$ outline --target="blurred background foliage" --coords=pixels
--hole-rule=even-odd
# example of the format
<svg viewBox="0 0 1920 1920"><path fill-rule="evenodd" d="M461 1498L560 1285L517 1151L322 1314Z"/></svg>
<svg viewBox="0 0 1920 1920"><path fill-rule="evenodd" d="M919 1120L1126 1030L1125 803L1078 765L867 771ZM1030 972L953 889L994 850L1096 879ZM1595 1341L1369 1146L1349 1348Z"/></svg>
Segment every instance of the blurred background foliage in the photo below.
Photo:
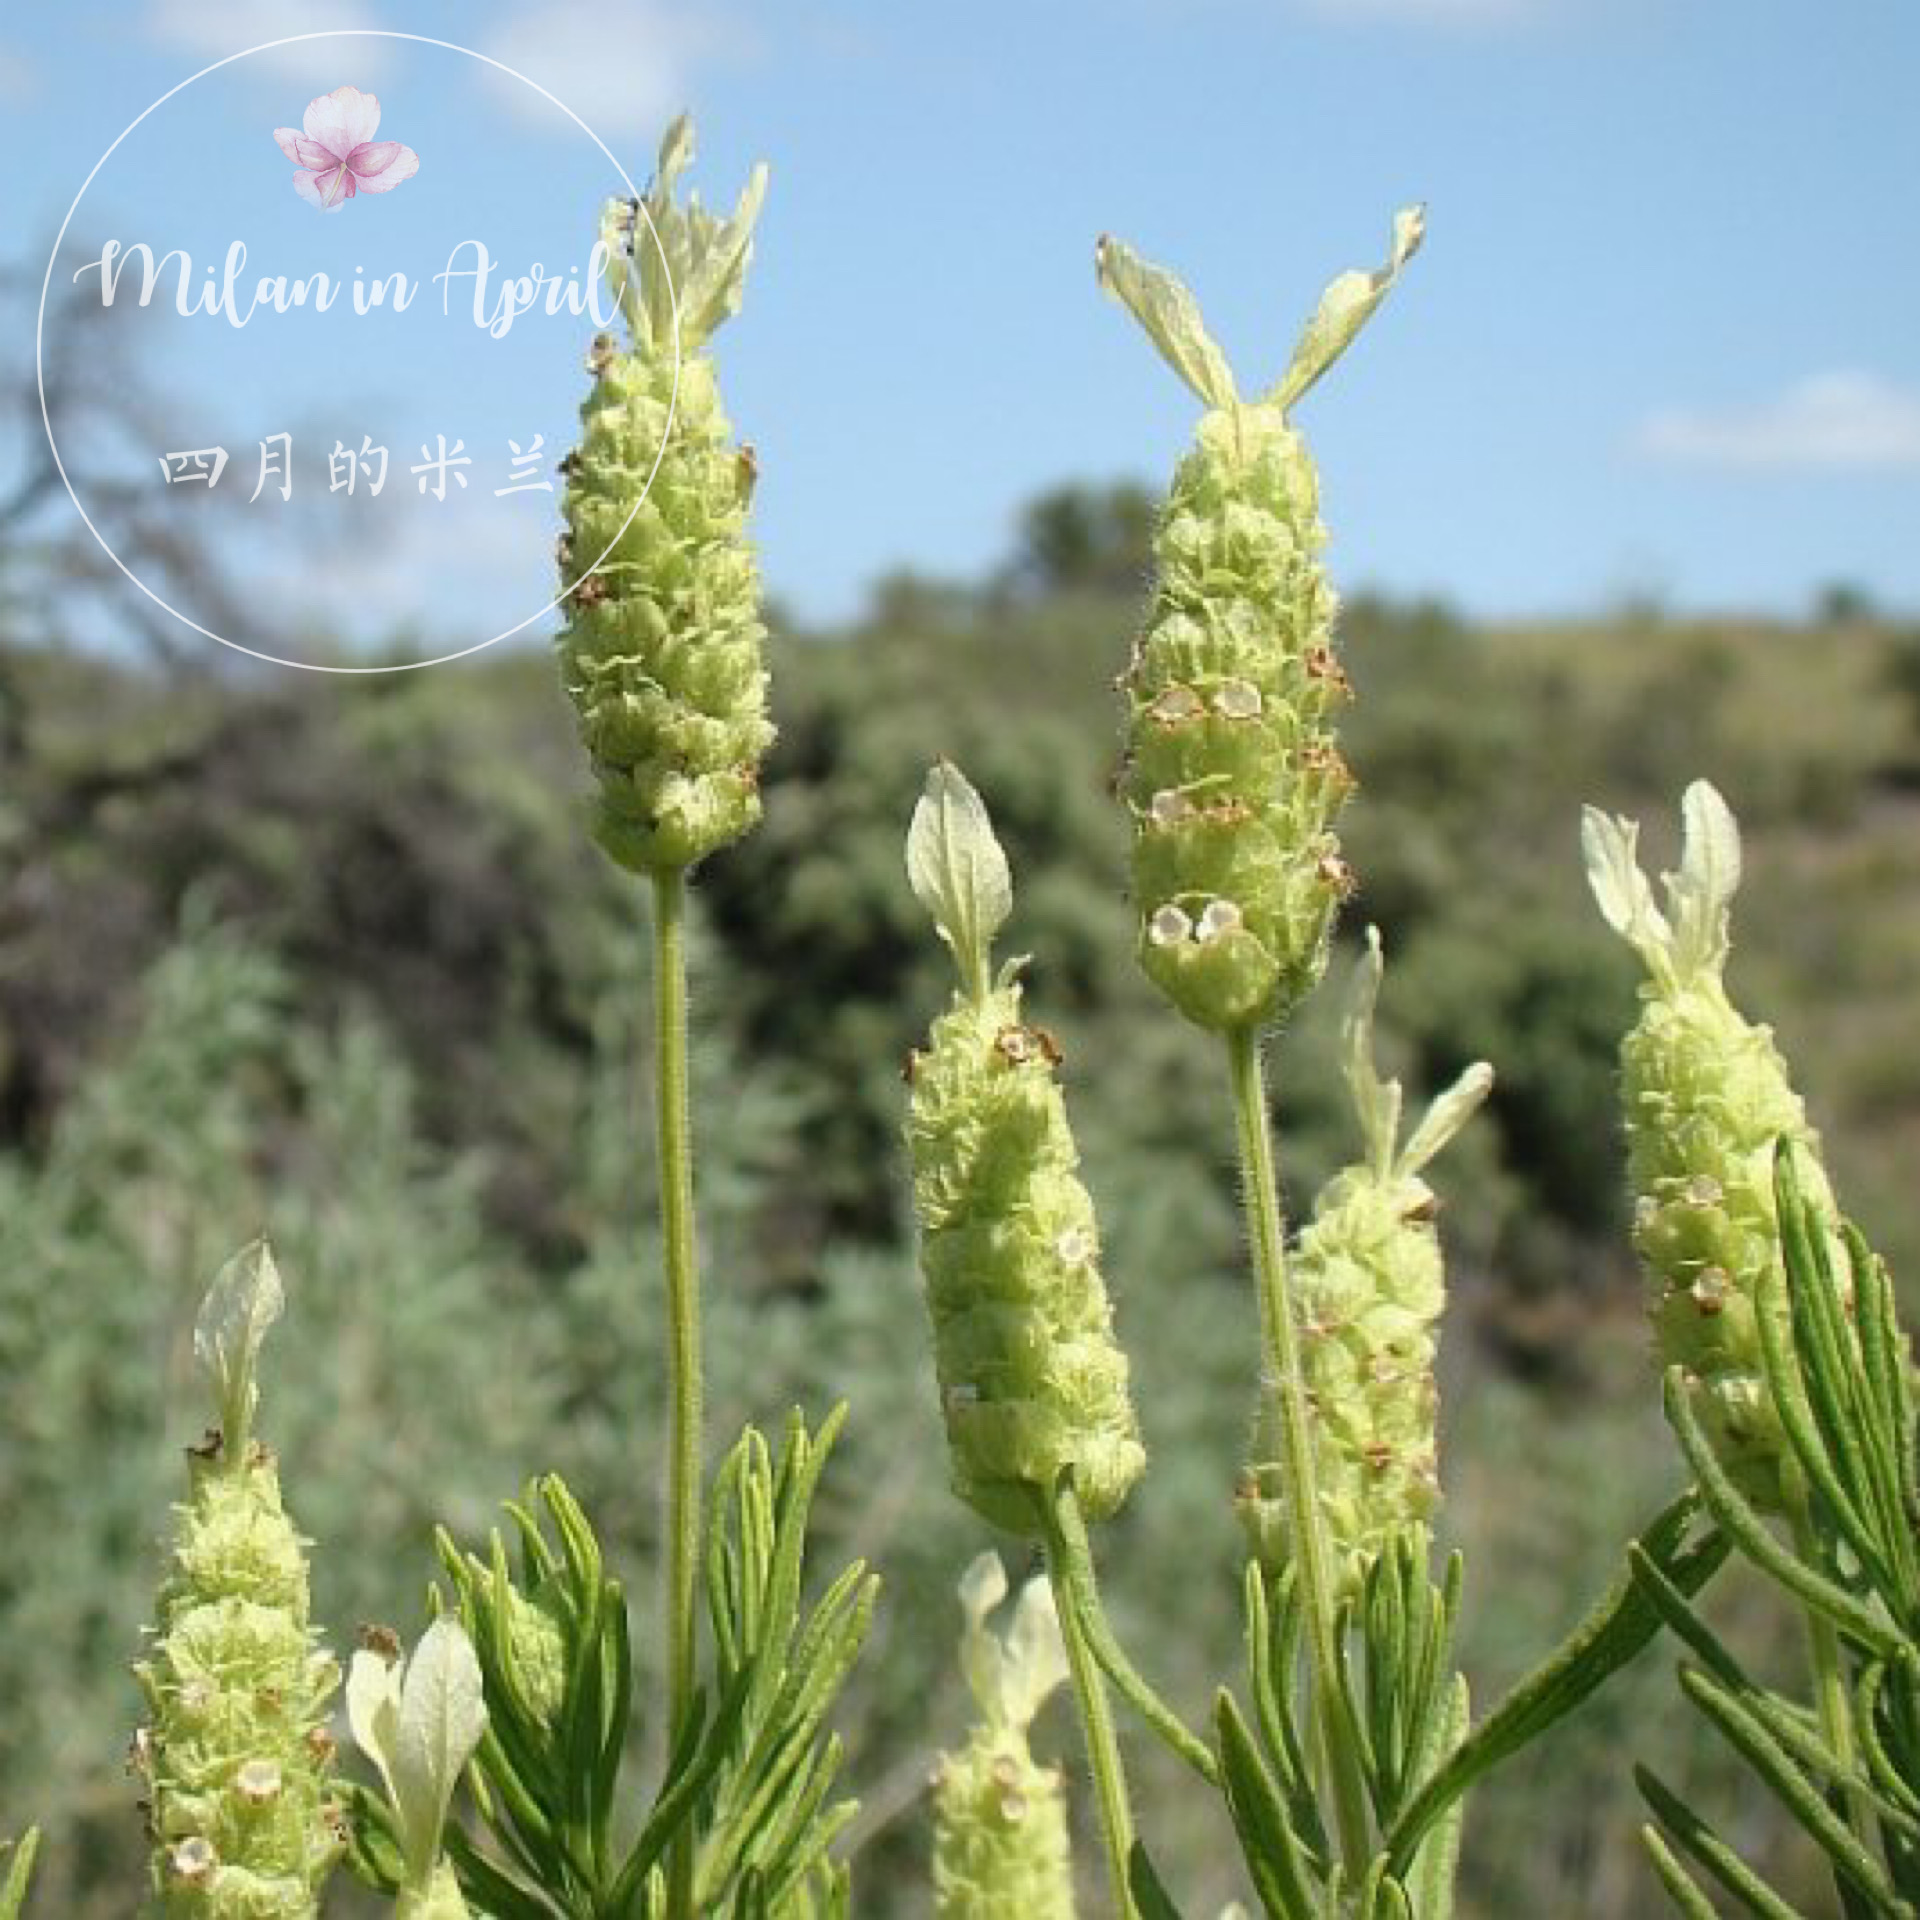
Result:
<svg viewBox="0 0 1920 1920"><path fill-rule="evenodd" d="M47 1825L40 1910L84 1919L127 1912L142 1842L118 1755L136 1710L130 1678L182 1455L202 1423L187 1367L191 1307L222 1257L264 1228L290 1281L290 1318L269 1353L263 1431L282 1454L290 1504L317 1542L317 1607L341 1649L366 1619L418 1626L436 1517L471 1539L536 1469L567 1476L650 1610L660 1392L638 894L586 844L582 770L547 656L498 650L428 673L341 679L66 646L0 551L0 1418L0 1826ZM1226 1109L1214 1052L1150 997L1132 966L1112 776L1114 696L1145 580L1149 498L1125 484L1063 488L1030 506L1004 567L980 583L891 578L849 632L775 634L776 748L763 829L698 877L697 1106L717 1451L741 1421L849 1398L854 1415L826 1489L821 1564L865 1553L887 1577L882 1619L843 1716L865 1805L855 1836L862 1912L924 1911L927 1770L964 1726L953 1587L981 1532L949 1496L900 1184L898 1071L948 975L902 882L901 835L930 756L955 757L989 797L1021 883L1012 949L1032 953L1031 1006L1057 1032L1154 1464L1101 1548L1115 1615L1142 1662L1194 1714L1236 1659L1232 1485L1253 1378ZM1488 1113L1441 1169L1454 1285L1446 1348L1448 1527L1471 1550L1468 1665L1484 1701L1568 1626L1679 1475L1657 1417L1625 1242L1613 1048L1632 1011L1630 967L1585 900L1575 843L1581 801L1640 814L1664 857L1687 779L1719 782L1749 830L1735 991L1780 1029L1850 1205L1899 1270L1919 1273L1920 636L1838 591L1803 624L1669 621L1645 605L1584 623L1482 630L1439 606L1356 597L1342 628L1358 698L1346 737L1362 786L1347 827L1363 890L1347 926L1381 925L1391 961L1382 1018L1401 1071L1428 1088L1484 1055L1501 1076ZM1472 1914L1649 1912L1626 1755L1646 1751L1790 1885L1795 1864L1680 1714L1656 1654L1542 1753L1477 1796L1464 1880ZM1295 1210L1353 1145L1332 1068L1329 994L1279 1047L1283 1153ZM1237 1892L1225 1829L1137 1740L1139 1793L1164 1866L1197 1914ZM1793 1654L1761 1596L1730 1580L1719 1605L1756 1661Z"/></svg>

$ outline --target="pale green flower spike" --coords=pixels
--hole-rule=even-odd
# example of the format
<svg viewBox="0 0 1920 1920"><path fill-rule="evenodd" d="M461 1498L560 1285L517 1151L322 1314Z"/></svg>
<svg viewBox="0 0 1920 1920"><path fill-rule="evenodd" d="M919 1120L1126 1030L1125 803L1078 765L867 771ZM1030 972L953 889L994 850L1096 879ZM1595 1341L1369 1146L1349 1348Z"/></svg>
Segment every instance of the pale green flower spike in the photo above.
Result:
<svg viewBox="0 0 1920 1920"><path fill-rule="evenodd" d="M222 1422L190 1456L191 1492L181 1516L151 1655L136 1668L152 1717L133 1743L136 1767L146 1776L153 1853L151 1913L173 1920L302 1920L317 1913L319 1890L345 1839L344 1819L330 1786L332 1746L324 1712L339 1672L310 1627L306 1546L284 1513L273 1458L251 1438L259 1345L282 1308L282 1284L264 1242L228 1262L205 1299L193 1341Z"/></svg>
<svg viewBox="0 0 1920 1920"><path fill-rule="evenodd" d="M1722 978L1730 947L1730 905L1742 873L1735 817L1712 785L1696 781L1683 796L1683 852L1679 872L1663 876L1667 910L1662 911L1636 858L1637 823L1586 809L1582 834L1588 879L1605 919L1640 955L1648 971L1639 1020L1622 1045L1622 1084L1636 1244L1648 1272L1652 1318L1662 1364L1687 1370L1693 1406L1730 1476L1759 1507L1780 1512L1788 1503L1781 1472L1787 1445L1764 1381L1756 1308L1763 1278L1781 1260L1773 1181L1775 1147L1782 1138L1796 1146L1803 1191L1835 1233L1833 1271L1849 1270L1837 1238L1837 1215L1813 1131L1767 1026L1750 1024L1731 1004Z"/></svg>
<svg viewBox="0 0 1920 1920"><path fill-rule="evenodd" d="M355 1654L347 1679L346 1704L354 1741L377 1765L395 1815L405 1869L395 1920L465 1920L469 1912L451 1866L441 1854L441 1839L454 1786L485 1730L487 1718L477 1657L464 1629L450 1616L441 1616L427 1629L409 1662L366 1648Z"/></svg>
<svg viewBox="0 0 1920 1920"><path fill-rule="evenodd" d="M997 1920L1018 1914L1024 1920L1071 1920L1074 1910L1066 1801L1060 1772L1035 1763L1027 1732L1048 1696L1068 1678L1068 1663L1051 1591L1042 1577L1028 1581L1016 1602L1011 1629L1003 1641L986 1622L1008 1593L1007 1579L997 1554L989 1552L973 1561L959 1587L966 1623L961 1645L962 1664L981 1717L963 1750L942 1757L935 1770L934 1897L937 1920Z"/></svg>
<svg viewBox="0 0 1920 1920"><path fill-rule="evenodd" d="M907 1140L938 1374L956 1491L993 1524L1030 1537L1042 1532L1039 1503L1068 1469L1086 1516L1101 1519L1119 1507L1144 1465L1123 1353L1113 1339L1092 1201L1076 1173L1078 1158L1056 1074L1060 1051L1045 1030L1023 1024L1017 960L991 975L990 942L1012 902L1006 863L979 797L955 768L934 768L908 835L908 877L956 958L963 986L932 1029L929 1048L912 1058Z"/></svg>
<svg viewBox="0 0 1920 1920"><path fill-rule="evenodd" d="M1098 279L1137 317L1170 365L1209 408L1177 473L1155 537L1157 587L1124 680L1127 746L1121 792L1134 820L1133 879L1143 968L1191 1020L1223 1031L1285 1016L1323 973L1332 921L1354 884L1332 828L1354 781L1336 746L1330 716L1351 689L1331 647L1336 600L1323 572L1315 467L1287 412L1353 340L1422 239L1422 215L1410 209L1396 217L1390 261L1374 275L1344 274L1325 293L1281 381L1261 399L1243 399L1189 292L1175 279L1108 237L1097 248Z"/></svg>
<svg viewBox="0 0 1920 1920"><path fill-rule="evenodd" d="M630 203L614 202L601 222L631 343L624 351L606 334L595 341L581 443L562 465L569 477L559 558L569 622L558 643L562 672L599 785L595 836L616 862L643 873L681 870L746 832L759 817L758 764L774 735L767 716L758 566L744 528L755 470L751 449L734 445L705 345L712 332L738 308L767 173L757 165L730 220L673 201L675 182L692 157L691 123L683 116L667 132L645 206L652 230Z"/></svg>
<svg viewBox="0 0 1920 1920"><path fill-rule="evenodd" d="M1420 1174L1484 1100L1494 1081L1490 1066L1476 1062L1432 1102L1412 1136L1401 1146L1402 1086L1379 1076L1373 1057L1374 1016L1384 965L1377 931L1369 929L1367 948L1356 969L1342 1030L1344 1075L1361 1125L1365 1156L1327 1183L1297 1244L1292 1270L1301 1319L1303 1371L1315 1420L1318 1501L1334 1558L1338 1598L1356 1593L1372 1560L1397 1531L1429 1518L1439 1498L1435 1438L1434 1334L1445 1300L1444 1264L1435 1225L1436 1198ZM1289 1559L1277 1393L1264 1384L1238 1503L1253 1552L1272 1569Z"/></svg>

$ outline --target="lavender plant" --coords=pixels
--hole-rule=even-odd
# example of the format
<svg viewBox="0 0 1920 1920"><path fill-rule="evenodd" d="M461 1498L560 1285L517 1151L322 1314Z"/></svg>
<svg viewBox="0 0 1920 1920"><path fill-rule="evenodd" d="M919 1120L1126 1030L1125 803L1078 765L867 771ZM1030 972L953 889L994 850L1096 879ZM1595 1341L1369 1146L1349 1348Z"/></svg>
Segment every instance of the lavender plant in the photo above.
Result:
<svg viewBox="0 0 1920 1920"><path fill-rule="evenodd" d="M1669 1416L1694 1483L1632 1543L1622 1575L1563 1646L1476 1724L1454 1651L1465 1569L1433 1543L1440 1488L1434 1355L1447 1284L1427 1168L1490 1091L1491 1068L1469 1067L1402 1140L1403 1093L1375 1053L1384 957L1370 933L1341 1030L1361 1149L1290 1237L1281 1212L1264 1044L1326 974L1339 907L1357 886L1336 831L1353 783L1334 726L1351 689L1337 657L1315 469L1291 413L1384 300L1424 231L1406 211L1384 267L1330 285L1275 387L1246 399L1182 284L1105 239L1098 274L1207 408L1155 530L1156 584L1123 686L1136 953L1147 978L1225 1051L1259 1324L1248 1457L1213 1518L1244 1529L1244 1666L1196 1730L1136 1665L1105 1613L1090 1532L1117 1516L1148 1464L1051 1033L1028 1017L1019 960L993 964L1014 886L984 801L954 766L934 767L907 836L907 876L959 975L909 1073L905 1142L953 1490L978 1519L1039 1549L1047 1578L1024 1588L1004 1640L987 1626L1008 1585L993 1554L964 1578L962 1661L980 1719L933 1780L935 1911L952 1919L1074 1911L1065 1775L1035 1758L1028 1731L1049 1693L1071 1680L1119 1920L1177 1914L1130 1798L1116 1696L1220 1804L1263 1912L1290 1920L1449 1920L1469 1789L1583 1702L1665 1627L1691 1652L1680 1687L1829 1859L1847 1915L1920 1912L1920 1550L1912 1371L1885 1270L1841 1216L1779 1053L1725 992L1738 830L1710 787L1689 790L1685 850L1663 913L1637 864L1632 823L1588 816L1589 871L1604 913L1648 966L1642 1018L1623 1049L1631 1173ZM675 197L693 145L684 119L668 131L648 194L604 216L627 339L596 341L559 562L570 613L558 652L596 784L595 838L652 889L657 1138L669 1374L660 1759L639 1785L643 1726L627 1595L583 1506L556 1475L538 1477L479 1552L439 1533L440 1584L410 1660L384 1629L353 1660L346 1718L378 1781L337 1779L325 1711L340 1677L310 1620L307 1554L254 1429L257 1355L282 1293L263 1245L222 1270L195 1331L219 1422L193 1460L152 1648L138 1670L153 1720L135 1742L153 1837L150 1912L212 1920L305 1920L341 1852L402 1920L812 1920L851 1912L841 1745L828 1720L873 1619L878 1582L858 1560L807 1599L809 1526L844 1408L814 1430L795 1412L776 1447L752 1426L706 1478L684 951L688 873L754 825L768 725L757 563L745 527L755 462L732 438L706 343L740 301L765 170L724 220ZM1757 1680L1713 1633L1694 1597L1733 1552L1778 1585L1806 1615L1812 1706ZM1683 1912L1713 1912L1703 1878L1752 1912L1791 1913L1701 1814L1644 1768L1652 1865ZM34 1858L30 1832L0 1883L0 1920L20 1914Z"/></svg>
<svg viewBox="0 0 1920 1920"><path fill-rule="evenodd" d="M146 1785L153 1848L151 1912L180 1920L301 1920L317 1911L322 1886L345 1841L345 1822L331 1783L333 1744L323 1711L340 1675L310 1624L306 1547L283 1508L275 1462L253 1435L259 1349L283 1305L283 1288L268 1249L259 1242L227 1263L207 1296L195 1330L195 1353L210 1388L218 1422L189 1454L191 1492L181 1514L152 1650L137 1670L152 1718L135 1736L134 1759Z"/></svg>
<svg viewBox="0 0 1920 1920"><path fill-rule="evenodd" d="M1588 874L1604 914L1649 966L1640 1021L1623 1043L1623 1097L1639 1206L1635 1236L1647 1265L1667 1415L1705 1507L1727 1541L1799 1608L1805 1624L1812 1707L1755 1677L1658 1566L1636 1558L1635 1579L1691 1656L1680 1668L1680 1689L1829 1861L1841 1910L1851 1917L1920 1912L1920 1545L1913 1364L1886 1269L1837 1210L1812 1131L1767 1028L1750 1025L1725 993L1730 903L1742 870L1737 823L1715 789L1698 782L1684 796L1684 851L1661 913L1635 857L1636 825L1588 810ZM1708 1818L1644 1764L1635 1773L1655 1820L1641 1834L1661 1883L1683 1914L1713 1915L1710 1884L1745 1910L1780 1917L1798 1911L1752 1869Z"/></svg>
<svg viewBox="0 0 1920 1920"><path fill-rule="evenodd" d="M1007 1595L1007 1577L997 1554L986 1553L972 1563L959 1586L966 1624L961 1646L962 1663L980 1718L963 1749L943 1756L935 1771L934 1905L938 1920L989 1920L1015 1913L1037 1920L1071 1920L1075 1911L1064 1780L1059 1770L1036 1763L1029 1744L1028 1729L1051 1693L1068 1677L1067 1657L1049 1586L1033 1580L1021 1590L1004 1640L986 1622Z"/></svg>

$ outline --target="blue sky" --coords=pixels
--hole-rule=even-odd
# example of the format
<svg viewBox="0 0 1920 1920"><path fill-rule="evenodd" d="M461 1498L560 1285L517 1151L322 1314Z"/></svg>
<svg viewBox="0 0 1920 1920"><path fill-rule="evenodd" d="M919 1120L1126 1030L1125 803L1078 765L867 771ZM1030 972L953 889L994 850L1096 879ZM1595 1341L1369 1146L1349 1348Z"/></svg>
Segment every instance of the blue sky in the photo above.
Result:
<svg viewBox="0 0 1920 1920"><path fill-rule="evenodd" d="M1442 594L1493 617L1588 609L1635 594L1693 607L1797 611L1822 584L1845 579L1894 607L1920 608L1920 115L1920 10L1888 0L1116 0L965 7L392 0L89 0L0 23L0 102L14 147L3 254L37 262L100 151L159 94L207 62L284 33L376 26L459 41L551 88L644 180L663 123L683 101L697 112L704 197L729 202L755 157L774 172L745 308L719 339L729 410L761 456L757 518L771 587L807 619L842 619L891 567L965 576L1003 556L1020 502L1063 477L1165 479L1196 409L1092 277L1092 241L1109 228L1187 277L1247 385L1271 380L1326 278L1381 258L1395 206L1428 203L1429 241L1364 340L1300 411L1322 464L1333 569L1345 585ZM455 231L478 234L515 269L584 260L596 198L616 183L603 156L524 87L456 54L364 38L254 56L191 88L131 136L85 199L74 235L163 238L203 259L245 234L257 263L435 271ZM320 518L349 504L309 488L281 585L348 619L436 618L450 630L534 612L546 594L553 495L493 500L511 435L563 442L581 390L585 323L522 322L509 337L299 314L227 335L203 322L150 328L170 401L204 407L252 487L253 434L286 425L320 449L366 417L410 464L438 421L476 455L475 492L434 517L397 476L382 526ZM325 218L298 203L269 131L342 80L380 92L388 134L419 149L419 178Z"/></svg>

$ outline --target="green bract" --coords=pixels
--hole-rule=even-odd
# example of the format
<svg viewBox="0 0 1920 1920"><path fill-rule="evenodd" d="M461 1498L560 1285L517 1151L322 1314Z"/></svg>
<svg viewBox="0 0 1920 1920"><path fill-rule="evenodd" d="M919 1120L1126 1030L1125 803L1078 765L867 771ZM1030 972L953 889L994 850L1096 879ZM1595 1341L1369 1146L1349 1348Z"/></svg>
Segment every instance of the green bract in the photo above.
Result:
<svg viewBox="0 0 1920 1920"><path fill-rule="evenodd" d="M273 1461L249 1436L258 1346L281 1306L281 1284L265 1244L256 1244L228 1263L210 1292L196 1328L196 1354L213 1387L221 1423L190 1456L191 1490L174 1543L172 1570L160 1593L155 1645L136 1671L150 1707L151 1725L136 1736L134 1755L148 1782L153 1853L151 1911L174 1920L301 1920L316 1913L320 1887L344 1840L344 1821L330 1791L331 1754L325 1708L340 1676L310 1626L306 1546L284 1511Z"/></svg>
<svg viewBox="0 0 1920 1920"><path fill-rule="evenodd" d="M705 346L708 336L738 305L766 176L757 166L730 220L673 202L673 185L692 157L691 127L684 117L667 132L642 219L630 203L610 206L602 226L631 342L625 351L603 334L592 352L595 387L582 409L583 437L567 462L566 531L559 556L570 621L558 644L563 674L599 784L596 836L613 859L642 873L680 870L743 834L758 818L757 764L769 744L758 568L744 529L754 473L751 451L733 443Z"/></svg>
<svg viewBox="0 0 1920 1920"><path fill-rule="evenodd" d="M1039 1502L1069 1470L1083 1510L1096 1520L1117 1509L1144 1466L1123 1353L1113 1339L1092 1201L1076 1173L1078 1158L1057 1079L1058 1049L1046 1031L1023 1024L1016 961L991 978L989 942L1011 903L1006 864L978 796L957 770L941 765L931 774L909 836L908 867L915 890L955 955L964 985L912 1064L907 1139L943 1409L957 1492L994 1524L1032 1537L1041 1531Z"/></svg>
<svg viewBox="0 0 1920 1920"><path fill-rule="evenodd" d="M1051 1594L1044 1580L1029 1581L1016 1603L1013 1624L1004 1641L987 1627L987 1617L1007 1595L1007 1580L998 1556L988 1552L973 1562L959 1588L967 1621L961 1659L981 1717L964 1749L942 1757L935 1771L934 1901L937 1920L1071 1920L1074 1910L1066 1802L1061 1773L1034 1761L1027 1730L1050 1693L1068 1677L1067 1659Z"/></svg>
<svg viewBox="0 0 1920 1920"><path fill-rule="evenodd" d="M1813 1131L1768 1027L1747 1022L1727 997L1723 976L1729 949L1729 909L1741 875L1739 829L1715 788L1698 781L1684 794L1684 852L1678 872L1664 876L1668 911L1662 912L1636 859L1637 823L1586 809L1582 832L1589 881L1606 920L1636 950L1648 969L1639 1021L1622 1045L1622 1090L1635 1209L1634 1237L1651 1282L1650 1308L1663 1364L1686 1370L1694 1410L1735 1483L1762 1508L1783 1509L1784 1435L1765 1385L1756 1315L1763 1279L1781 1260L1774 1182L1775 1145L1783 1139L1800 1149L1797 1165L1805 1196L1837 1237L1837 1218ZM1789 1333L1782 1296L1775 1295L1782 1345ZM1836 1237L1833 1271L1847 1271Z"/></svg>
<svg viewBox="0 0 1920 1920"><path fill-rule="evenodd" d="M1350 689L1331 647L1336 600L1321 566L1316 470L1288 410L1348 345L1422 238L1421 216L1411 209L1396 219L1391 259L1376 275L1345 274L1328 288L1279 385L1259 400L1243 400L1187 289L1110 238L1099 242L1099 280L1130 309L1208 410L1176 475L1156 535L1157 588L1126 676L1126 755L1120 792L1134 819L1133 876L1142 966L1191 1020L1221 1031L1284 1016L1323 973L1332 919L1354 885L1332 829L1354 781L1336 747L1331 717Z"/></svg>
<svg viewBox="0 0 1920 1920"><path fill-rule="evenodd" d="M1492 1086L1492 1068L1478 1062L1437 1098L1404 1146L1399 1143L1402 1091L1398 1081L1381 1080L1373 1059L1373 1024L1383 965L1377 932L1370 931L1343 1026L1345 1076L1361 1124L1366 1156L1327 1183L1299 1240L1291 1270L1301 1318L1302 1364L1314 1421L1317 1500L1334 1558L1339 1598L1356 1593L1370 1563L1397 1531L1428 1518L1437 1502L1435 1329L1446 1299L1443 1260L1434 1221L1435 1197L1420 1172L1461 1128ZM1252 1549L1274 1570L1290 1558L1276 1390L1270 1381L1263 1388L1239 1504Z"/></svg>

